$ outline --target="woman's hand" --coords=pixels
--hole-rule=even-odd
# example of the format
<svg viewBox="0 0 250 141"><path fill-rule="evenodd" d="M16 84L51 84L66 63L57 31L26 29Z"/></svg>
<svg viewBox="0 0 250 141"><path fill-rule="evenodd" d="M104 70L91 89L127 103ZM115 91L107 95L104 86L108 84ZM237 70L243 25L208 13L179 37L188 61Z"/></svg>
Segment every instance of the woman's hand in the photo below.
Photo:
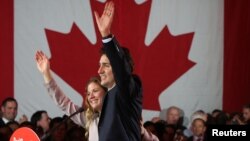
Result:
<svg viewBox="0 0 250 141"><path fill-rule="evenodd" d="M41 51L37 51L35 57L38 70L42 73L45 81L45 83L49 83L52 78L50 71L50 63L48 57Z"/></svg>

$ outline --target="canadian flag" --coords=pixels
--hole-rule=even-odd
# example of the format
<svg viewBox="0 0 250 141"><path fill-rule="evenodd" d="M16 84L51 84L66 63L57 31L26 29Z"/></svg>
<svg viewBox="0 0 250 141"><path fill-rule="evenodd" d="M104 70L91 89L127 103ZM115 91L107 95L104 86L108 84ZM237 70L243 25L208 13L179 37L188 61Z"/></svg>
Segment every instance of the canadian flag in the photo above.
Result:
<svg viewBox="0 0 250 141"><path fill-rule="evenodd" d="M135 71L142 79L144 92L143 107L143 119L150 120L153 116L158 116L160 111L173 105L180 107L185 113L188 118L194 111L200 109L210 113L213 109L223 109L227 111L237 111L241 109L242 105L250 101L250 71L249 38L250 2L246 1L222 0L185 0L133 0L129 1L115 0L115 16L112 31L122 45L130 49L135 62ZM49 56L54 77L67 96L78 105L82 105L84 94L84 84L92 76L97 75L99 52L101 45L100 35L97 30L93 15L93 10L101 13L104 7L105 0L94 1L80 0L7 0L2 0L0 5L1 15L1 35L0 39L1 55L0 101L9 96L14 96L19 103L18 116L25 114L30 117L37 110L47 110L51 117L59 116L63 114L49 97L44 86L42 77L36 67L34 57L36 50L42 50Z"/></svg>

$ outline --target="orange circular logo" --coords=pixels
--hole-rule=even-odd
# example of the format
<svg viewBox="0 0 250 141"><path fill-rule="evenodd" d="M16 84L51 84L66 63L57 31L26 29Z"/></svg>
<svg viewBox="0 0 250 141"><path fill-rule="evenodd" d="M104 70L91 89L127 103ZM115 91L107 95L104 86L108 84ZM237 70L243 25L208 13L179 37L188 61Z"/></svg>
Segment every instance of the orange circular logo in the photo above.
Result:
<svg viewBox="0 0 250 141"><path fill-rule="evenodd" d="M10 139L10 141L40 141L40 140L36 133L31 129L26 127L22 127L22 128L17 129L12 135Z"/></svg>

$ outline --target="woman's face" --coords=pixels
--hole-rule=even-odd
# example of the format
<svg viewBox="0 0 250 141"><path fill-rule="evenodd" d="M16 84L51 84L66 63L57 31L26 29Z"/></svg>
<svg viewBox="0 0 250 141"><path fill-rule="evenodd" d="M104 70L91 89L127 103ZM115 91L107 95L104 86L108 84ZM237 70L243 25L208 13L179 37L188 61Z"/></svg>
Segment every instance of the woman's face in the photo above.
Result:
<svg viewBox="0 0 250 141"><path fill-rule="evenodd" d="M105 93L104 89L101 86L94 82L92 82L88 85L87 90L87 99L90 105L94 110L101 111L102 105L102 100Z"/></svg>

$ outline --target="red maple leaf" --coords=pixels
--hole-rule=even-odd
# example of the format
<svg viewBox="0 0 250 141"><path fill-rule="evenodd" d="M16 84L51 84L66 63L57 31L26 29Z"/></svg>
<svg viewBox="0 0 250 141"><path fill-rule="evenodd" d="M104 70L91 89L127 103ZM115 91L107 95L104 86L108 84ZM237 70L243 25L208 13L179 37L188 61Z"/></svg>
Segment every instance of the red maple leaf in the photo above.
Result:
<svg viewBox="0 0 250 141"><path fill-rule="evenodd" d="M93 46L88 40L82 33L76 25L77 24L73 23L72 28L69 34L65 34L45 29L46 35L49 43L50 49L52 54L50 59L51 65L51 69L59 75L65 81L77 91L84 96L85 90L85 84L88 79L92 76L97 75L98 64L99 60L99 47Z"/></svg>
<svg viewBox="0 0 250 141"><path fill-rule="evenodd" d="M129 48L134 59L136 68L135 72L141 77L143 84L143 89L144 93L143 104L144 109L156 110L160 110L159 102L158 99L161 92L167 88L182 75L192 67L195 63L191 62L187 57L190 49L193 36L193 33L190 33L177 36L172 36L169 32L167 27L163 29L156 39L152 43L151 45L147 47L144 42L147 26L150 8L151 6L151 1L148 1L141 5L137 5L132 1L115 1L116 8L114 21L112 31L115 34L121 45ZM51 51L52 56L51 61L51 68L79 93L84 94L84 84L90 77L97 74L99 55L99 48L101 44L100 36L97 32L97 44L93 45L87 39L81 32L75 24L73 24L72 29L69 34L64 34L46 29L46 33ZM104 5L95 1L91 1L91 7L99 13L101 13Z"/></svg>

